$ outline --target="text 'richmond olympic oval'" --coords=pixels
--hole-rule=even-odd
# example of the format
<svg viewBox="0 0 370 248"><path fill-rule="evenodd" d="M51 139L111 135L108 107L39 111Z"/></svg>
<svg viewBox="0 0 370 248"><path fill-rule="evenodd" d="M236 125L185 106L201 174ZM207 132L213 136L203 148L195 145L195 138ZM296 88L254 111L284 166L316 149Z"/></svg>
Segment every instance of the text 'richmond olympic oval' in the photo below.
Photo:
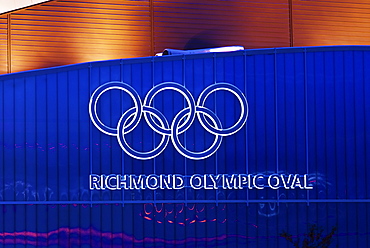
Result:
<svg viewBox="0 0 370 248"><path fill-rule="evenodd" d="M131 86L122 82L109 82L98 87L93 93L90 99L89 106L89 113L93 124L102 132L108 135L116 136L121 148L130 156L137 159L144 160L151 159L161 154L167 146L170 140L177 151L187 158L195 160L201 160L213 155L221 145L223 137L232 135L239 131L246 123L248 116L248 103L246 98L242 92L235 86L231 84L222 82L213 84L205 88L200 94L196 101L193 96L183 85L173 82L164 82L153 87L145 96L143 102L135 89ZM113 89L121 90L127 93L134 102L134 106L125 111L120 118L116 127L110 127L104 124L99 117L97 111L97 104L102 94ZM223 128L220 120L214 112L205 106L205 102L210 95L217 91L227 91L233 94L237 99L240 105L240 115L236 122L231 127ZM150 151L144 152L133 149L127 142L125 136L136 128L143 116L151 129L162 136L158 145ZM215 136L212 144L209 148L199 152L190 151L180 142L179 135L189 129L193 122L197 118L204 129ZM171 90L180 93L185 99L187 106L176 114L170 124L166 118L160 111L153 106L153 98L160 92L166 90Z"/></svg>

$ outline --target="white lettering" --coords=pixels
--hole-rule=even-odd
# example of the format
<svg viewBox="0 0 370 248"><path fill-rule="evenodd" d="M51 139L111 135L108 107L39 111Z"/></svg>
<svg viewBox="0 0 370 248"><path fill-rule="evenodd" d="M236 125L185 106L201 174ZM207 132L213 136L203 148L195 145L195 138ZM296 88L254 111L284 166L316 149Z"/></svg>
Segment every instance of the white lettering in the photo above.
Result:
<svg viewBox="0 0 370 248"><path fill-rule="evenodd" d="M100 188L99 183L100 179L99 175L93 174L92 173L89 177L89 180L90 190L97 189L99 190Z"/></svg>
<svg viewBox="0 0 370 248"><path fill-rule="evenodd" d="M167 175L167 176L162 174L161 176L160 174L160 189L172 189L172 184L171 180L172 176L171 175ZM167 181L166 179L167 177Z"/></svg>
<svg viewBox="0 0 370 248"><path fill-rule="evenodd" d="M106 176L105 181L106 188L110 190L115 190L117 189L117 185L118 183L116 175L113 174L111 175ZM116 184L114 186L111 182L112 179L115 179L116 180Z"/></svg>
<svg viewBox="0 0 370 248"><path fill-rule="evenodd" d="M184 188L184 181L183 176L179 175L173 175L173 183L174 187L172 188L176 189L180 189ZM178 182L180 183L177 183Z"/></svg>
<svg viewBox="0 0 370 248"><path fill-rule="evenodd" d="M257 189L264 189L264 184L258 184L257 181L259 179L263 180L264 178L265 177L261 174L257 174L257 175L253 177L253 186Z"/></svg>
<svg viewBox="0 0 370 248"><path fill-rule="evenodd" d="M313 189L313 186L309 179L307 174L302 175L298 174L272 174L268 175L258 174L219 174L215 175L211 174L193 174L190 178L186 178L182 175L178 174L158 175L154 174L137 176L133 174L127 175L114 174L104 175L91 174L89 177L89 186L90 190L119 190L123 189L128 190L148 189L152 190L161 189L173 189L177 190L185 188L185 185L189 185L193 189L210 189L214 190L219 188L226 189L246 189L250 190L255 189L263 189L268 186L270 188L276 190L281 188L288 189L303 189L308 190Z"/></svg>
<svg viewBox="0 0 370 248"><path fill-rule="evenodd" d="M291 181L292 174L291 173L288 177L288 179L286 182L285 177L282 173L282 175L280 175L282 179L283 184L285 189L290 189L290 187L288 186Z"/></svg>
<svg viewBox="0 0 370 248"><path fill-rule="evenodd" d="M130 180L130 189L142 189L146 188L144 186L144 177L146 176L140 175L138 177L134 175L131 175L129 176Z"/></svg>
<svg viewBox="0 0 370 248"><path fill-rule="evenodd" d="M217 188L217 183L220 178L221 175L217 175L217 176L210 174L209 176L213 184L213 189L217 189L218 187Z"/></svg>
<svg viewBox="0 0 370 248"><path fill-rule="evenodd" d="M230 178L229 179L229 175L225 175L227 174L223 175L222 174L223 183L222 187L224 188L222 189L230 189L235 188L233 189L238 189L237 180L237 178L235 174L232 174Z"/></svg>
<svg viewBox="0 0 370 248"><path fill-rule="evenodd" d="M119 179L119 184L121 189L124 188L125 190L129 189L127 183L127 176L125 175L121 175Z"/></svg>
<svg viewBox="0 0 370 248"><path fill-rule="evenodd" d="M309 175L305 174L304 177L304 189L309 190L314 188L312 186L308 186L308 180L307 176Z"/></svg>
<svg viewBox="0 0 370 248"><path fill-rule="evenodd" d="M146 186L148 189L155 190L159 188L158 177L157 175L153 174L149 175L146 179Z"/></svg>
<svg viewBox="0 0 370 248"><path fill-rule="evenodd" d="M197 174L193 175L192 175L190 179L190 186L194 189L201 189L203 187L202 184L202 176ZM194 184L196 183L193 181L198 180L198 184Z"/></svg>
<svg viewBox="0 0 370 248"><path fill-rule="evenodd" d="M294 176L293 181L291 187L291 189L293 189L298 186L300 189L303 189L303 186L301 184L300 179L298 174L297 174L295 175Z"/></svg>
<svg viewBox="0 0 370 248"><path fill-rule="evenodd" d="M280 178L279 175L273 175L275 174L271 175L268 178L268 184L271 189L279 189L280 182ZM272 181L275 180L275 182L273 185Z"/></svg>

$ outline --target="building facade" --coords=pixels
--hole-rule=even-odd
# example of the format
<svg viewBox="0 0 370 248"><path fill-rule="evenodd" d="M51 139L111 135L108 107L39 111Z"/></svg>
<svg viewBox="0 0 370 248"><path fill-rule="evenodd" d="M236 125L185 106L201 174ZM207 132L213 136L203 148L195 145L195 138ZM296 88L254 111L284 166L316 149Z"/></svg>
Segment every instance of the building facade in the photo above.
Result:
<svg viewBox="0 0 370 248"><path fill-rule="evenodd" d="M0 163L1 179L0 246L8 247L293 247L283 236L291 234L293 239L305 239L310 231L320 230L332 247L366 247L369 243L368 213L369 205L369 176L370 78L370 48L366 46L283 48L247 50L229 53L218 53L127 59L93 62L0 76Z"/></svg>

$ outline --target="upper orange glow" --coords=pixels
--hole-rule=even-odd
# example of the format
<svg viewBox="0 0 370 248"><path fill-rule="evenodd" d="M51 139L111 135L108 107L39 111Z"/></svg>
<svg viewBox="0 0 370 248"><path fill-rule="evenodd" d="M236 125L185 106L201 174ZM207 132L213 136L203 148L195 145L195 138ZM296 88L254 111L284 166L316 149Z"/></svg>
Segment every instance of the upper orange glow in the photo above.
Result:
<svg viewBox="0 0 370 248"><path fill-rule="evenodd" d="M151 56L167 48L180 49L192 49L241 45L247 49L254 48L298 46L338 45L366 45L370 43L370 7L367 1L353 3L345 0L331 1L309 1L293 0L291 7L288 0L253 1L212 1L212 4L192 0L180 1L130 1L112 0L105 2L98 0L87 0L80 2L72 0L51 1L7 14L0 15L0 73L6 73L9 68L13 72L94 61ZM8 26L8 16L10 16L10 22Z"/></svg>
<svg viewBox="0 0 370 248"><path fill-rule="evenodd" d="M101 1L95 0L82 4L72 0L63 2L53 1L15 12L11 16L11 50L11 58L12 72L93 61L149 56L151 43L150 39L151 29L148 3L135 1L130 5L126 2L115 0L103 5Z"/></svg>

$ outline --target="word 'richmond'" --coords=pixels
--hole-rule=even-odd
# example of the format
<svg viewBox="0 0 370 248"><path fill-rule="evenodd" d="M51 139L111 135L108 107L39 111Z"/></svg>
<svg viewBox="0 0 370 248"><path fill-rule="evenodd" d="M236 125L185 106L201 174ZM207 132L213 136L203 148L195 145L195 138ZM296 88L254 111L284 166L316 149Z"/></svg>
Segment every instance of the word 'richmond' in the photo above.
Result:
<svg viewBox="0 0 370 248"><path fill-rule="evenodd" d="M262 189L266 188L277 189L281 188L286 189L313 189L312 185L308 180L308 175L292 174L273 174L269 175L259 174L253 175L255 174L203 174L205 175L195 174L190 176L186 176L178 174L158 175L154 174L146 175L136 175L132 174L124 175L117 174L103 175L91 174L89 180L90 190L135 190L144 189L154 190L161 189L169 189L178 190L186 187L190 187L193 189Z"/></svg>

